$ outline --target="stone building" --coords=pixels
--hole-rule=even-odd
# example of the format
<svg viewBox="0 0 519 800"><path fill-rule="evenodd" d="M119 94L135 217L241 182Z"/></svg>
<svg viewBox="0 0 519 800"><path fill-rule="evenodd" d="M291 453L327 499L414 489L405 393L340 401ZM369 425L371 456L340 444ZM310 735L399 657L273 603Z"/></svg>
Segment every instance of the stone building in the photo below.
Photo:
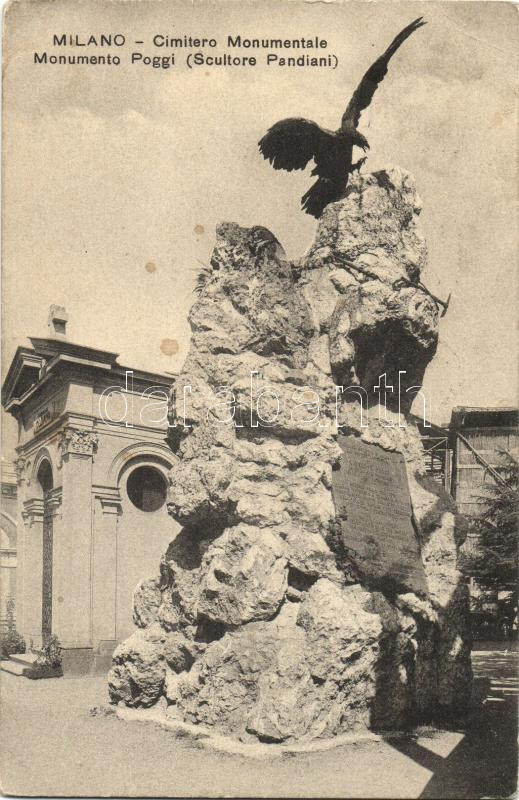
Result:
<svg viewBox="0 0 519 800"><path fill-rule="evenodd" d="M18 536L16 608L17 627L29 644L40 645L45 634L57 634L63 647L65 672L100 671L108 665L115 645L133 631L132 606L133 590L143 575L156 573L157 563L178 528L165 509L168 475L175 459L166 443L166 397L172 376L128 369L118 363L116 354L72 343L66 339L67 316L63 308L51 306L49 338L30 338L32 347L18 347L3 385L2 405L17 421Z"/></svg>
<svg viewBox="0 0 519 800"><path fill-rule="evenodd" d="M449 429L449 447L452 454L452 469L450 489L460 511L468 517L479 516L485 508L484 498L489 496L488 487L494 485L499 468L503 466L503 452L508 452L517 458L519 454L518 408L506 407L476 407L462 406L453 408ZM473 613L473 633L476 639L509 638L511 624L517 636L517 581L503 582L490 587L487 580L482 580L476 565L481 556L479 533L471 529L462 548L464 567L470 575L471 606ZM515 562L510 560L511 571L515 571Z"/></svg>
<svg viewBox="0 0 519 800"><path fill-rule="evenodd" d="M482 498L485 494L485 484L493 483L492 470L502 464L501 451L507 451L518 456L519 449L518 409L507 407L475 407L461 406L453 408L449 429L449 439L448 446L452 453L451 494L455 499L461 513L476 515L481 511Z"/></svg>

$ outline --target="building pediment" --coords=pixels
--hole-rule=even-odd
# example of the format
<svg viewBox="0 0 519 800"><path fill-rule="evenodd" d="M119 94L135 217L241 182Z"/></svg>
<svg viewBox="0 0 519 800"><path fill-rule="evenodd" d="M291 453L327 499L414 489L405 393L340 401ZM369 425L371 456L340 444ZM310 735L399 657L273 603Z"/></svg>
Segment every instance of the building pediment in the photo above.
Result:
<svg viewBox="0 0 519 800"><path fill-rule="evenodd" d="M32 387L38 383L42 369L45 365L45 358L32 349L23 347L19 347L16 352L3 385L2 394L2 405L8 412Z"/></svg>
<svg viewBox="0 0 519 800"><path fill-rule="evenodd" d="M15 412L16 407L23 405L28 396L46 382L48 376L52 373L75 366L106 370L112 370L117 365L117 354L73 343L62 339L29 337L33 348L18 347L5 380L2 391L2 405L6 411Z"/></svg>

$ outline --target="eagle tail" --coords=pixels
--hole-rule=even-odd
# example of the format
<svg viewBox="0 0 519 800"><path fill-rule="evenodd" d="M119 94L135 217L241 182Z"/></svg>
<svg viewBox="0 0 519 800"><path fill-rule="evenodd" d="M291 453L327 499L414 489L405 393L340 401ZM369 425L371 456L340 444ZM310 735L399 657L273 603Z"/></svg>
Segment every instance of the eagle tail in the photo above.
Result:
<svg viewBox="0 0 519 800"><path fill-rule="evenodd" d="M319 219L325 207L330 203L341 199L344 195L345 183L338 184L330 179L321 177L310 188L301 199L302 208L309 214Z"/></svg>

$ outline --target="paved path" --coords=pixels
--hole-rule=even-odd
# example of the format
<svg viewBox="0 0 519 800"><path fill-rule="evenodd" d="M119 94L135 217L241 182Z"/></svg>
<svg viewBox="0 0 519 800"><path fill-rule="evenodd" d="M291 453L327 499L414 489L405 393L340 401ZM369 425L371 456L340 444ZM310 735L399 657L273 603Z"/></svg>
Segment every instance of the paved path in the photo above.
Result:
<svg viewBox="0 0 519 800"><path fill-rule="evenodd" d="M113 716L91 716L87 709L106 702L105 679L87 678L35 681L2 674L2 749L0 767L4 792L17 794L62 795L207 796L292 797L467 798L504 798L514 791L516 768L516 726L515 707L518 685L514 666L516 654L486 652L473 654L476 677L492 679L488 700L471 720L466 733L451 731L423 731L421 735L377 743L361 743L325 752L260 761L244 757L205 751L151 724L125 723Z"/></svg>
<svg viewBox="0 0 519 800"><path fill-rule="evenodd" d="M440 762L430 761L429 767L433 774L419 797L426 798L505 798L513 795L517 785L517 707L519 688L516 651L503 649L496 650L473 651L472 659L476 688L479 684L488 686L486 698L480 708L471 717L465 734L455 748ZM506 647L496 643L496 647Z"/></svg>

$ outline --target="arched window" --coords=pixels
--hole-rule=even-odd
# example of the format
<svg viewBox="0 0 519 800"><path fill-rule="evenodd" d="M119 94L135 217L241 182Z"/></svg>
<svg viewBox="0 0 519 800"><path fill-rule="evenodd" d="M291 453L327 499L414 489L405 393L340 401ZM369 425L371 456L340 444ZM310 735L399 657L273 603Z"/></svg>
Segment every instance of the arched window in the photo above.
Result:
<svg viewBox="0 0 519 800"><path fill-rule="evenodd" d="M43 492L44 496L53 488L53 484L52 469L49 462L47 460L43 460L38 470L37 479L40 485Z"/></svg>
<svg viewBox="0 0 519 800"><path fill-rule="evenodd" d="M158 469L151 466L144 465L136 468L131 471L128 477L126 485L128 497L134 506L140 510L146 512L153 512L159 510L164 504L166 500L167 490L166 480L162 472Z"/></svg>

